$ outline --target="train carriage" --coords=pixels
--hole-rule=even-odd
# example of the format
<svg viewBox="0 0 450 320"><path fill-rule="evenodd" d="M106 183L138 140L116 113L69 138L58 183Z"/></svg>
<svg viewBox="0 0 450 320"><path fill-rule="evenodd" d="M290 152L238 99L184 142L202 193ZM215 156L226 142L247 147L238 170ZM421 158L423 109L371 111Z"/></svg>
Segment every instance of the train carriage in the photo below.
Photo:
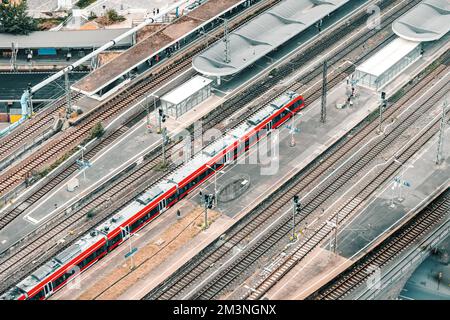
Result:
<svg viewBox="0 0 450 320"><path fill-rule="evenodd" d="M197 188L216 171L237 159L262 138L299 112L304 106L303 97L293 92L286 92L259 111L244 123L231 130L223 137L212 143L180 168L157 184L144 191L138 198L128 204L106 221L84 236L1 296L0 299L45 299L63 286L72 278L95 263L130 237L134 233L143 227L163 212Z"/></svg>

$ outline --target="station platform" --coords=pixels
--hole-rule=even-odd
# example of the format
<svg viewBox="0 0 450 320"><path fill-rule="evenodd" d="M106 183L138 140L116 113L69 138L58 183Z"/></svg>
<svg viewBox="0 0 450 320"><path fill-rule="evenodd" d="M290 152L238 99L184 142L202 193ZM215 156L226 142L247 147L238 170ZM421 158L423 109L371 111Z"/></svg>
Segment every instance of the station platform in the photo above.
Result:
<svg viewBox="0 0 450 320"><path fill-rule="evenodd" d="M345 97L346 85L342 84L329 92L328 122L324 125L319 123L320 115L320 103L317 101L307 107L297 122L301 133L296 134L296 147L290 147L291 135L289 129L284 126L280 131L280 146L278 167L276 176L260 175L263 167L256 164L238 164L226 168L224 173L219 173L217 180L217 189L236 177L248 179L251 185L249 189L237 199L226 203L220 203L216 210L222 213L209 229L199 234L189 240L180 248L168 256L164 255L155 257L158 261L157 265L145 274L139 276L140 281L132 284L128 288L110 296L122 299L138 299L142 297L212 241L218 237L243 216L264 197L281 185L292 170L298 170L304 167L309 163L321 152L340 138L352 127L378 107L378 94L368 89L361 89L357 100L352 108L340 109L334 108L335 104L341 102ZM183 214L191 208L199 206L198 193L189 196L186 200L170 209L153 223L139 232L141 237L134 241L133 245L141 249L150 242L154 243L160 239L163 231L176 221L176 210L180 209ZM77 299L83 296L83 292L89 291L95 283L99 283L111 276L119 266L125 263L123 255L126 250L125 245L121 252L113 252L109 255L108 262L98 267L94 267L93 272L87 272L82 275L83 282L89 284L79 290L62 290L55 298ZM343 263L348 263L349 259L345 256L334 257L325 247L320 249L328 258L324 261L313 260L316 267L308 269L328 271ZM421 69L432 60L432 53L428 53L409 70L409 77L414 76ZM396 78L390 85L388 96L392 94L404 84L409 81L408 76ZM214 179L210 179L202 186L202 190L214 193ZM449 162L449 146L445 151ZM305 281L311 281L311 277L305 277ZM439 55L439 51L433 54ZM333 264L329 265L330 260Z"/></svg>
<svg viewBox="0 0 450 320"><path fill-rule="evenodd" d="M373 199L338 231L337 245L337 255L333 253L329 243L325 244L291 270L282 281L274 286L266 295L270 299L304 299L311 293L347 267L361 255L370 246L380 242L384 237L385 230L391 230L415 213L421 206L431 201L435 194L446 189L450 184L450 145L444 146L443 152L444 160L442 164L436 166L437 135L435 135L424 147L407 162L403 166L397 176L409 183L411 187L398 187L393 180L385 184ZM369 177L373 177L380 162L358 180L361 181ZM439 118L439 107L443 104L443 99L436 103L437 109L428 119ZM450 128L446 128L444 135L445 140L450 139ZM422 127L414 129L418 132ZM340 198L335 202L336 206ZM409 139L414 137L410 134ZM313 224L308 227L313 228Z"/></svg>
<svg viewBox="0 0 450 320"><path fill-rule="evenodd" d="M91 166L83 170L78 170L53 191L40 200L31 208L0 231L0 252L2 252L26 235L38 228L54 216L70 208L74 204L100 186L106 183L123 170L133 163L142 162L143 156L161 144L162 136L156 133L156 114L154 111L150 116L152 127L152 132L148 133L146 118L136 125L124 136L90 160ZM223 102L224 98L213 95L197 106L190 112L176 119L168 118L165 123L169 137L173 137L190 125L204 116ZM78 181L78 186L72 191L68 191L69 181Z"/></svg>
<svg viewBox="0 0 450 320"><path fill-rule="evenodd" d="M174 263L178 266L195 254L200 249L222 233L249 210L254 205L275 188L284 182L291 171L301 169L311 162L320 153L337 140L372 111L377 108L375 95L370 91L363 89L360 93L359 99L352 108L337 109L334 105L346 99L346 85L344 83L329 92L328 122L324 125L318 125L320 118L320 102L314 102L305 109L302 116L297 120L297 125L300 131L296 138L296 147L289 147L291 138L290 131L287 127L283 126L280 132L279 162L275 172L271 175L266 175L265 165L244 163L233 165L224 169L224 174L219 173L217 177L217 189L231 179L242 176L249 180L250 188L241 197L226 203L220 203L214 210L220 212L221 216L213 223L213 228L203 232L186 244L178 251L169 257L164 257L164 262L148 274L144 280L119 297L123 299L134 299L139 298L139 294L145 294L147 289L146 284L156 285L175 268ZM187 203L180 203L170 209L154 223L156 225L160 223L170 225L167 220L176 221L175 211L180 207L183 211L192 206L196 207L200 206L198 194L194 193L188 196ZM153 234L153 236L145 236L148 241L157 241L162 231L157 227L148 226L149 230L138 233ZM200 189L209 192L214 192L214 179L209 179ZM108 263L114 266L120 265L124 255L117 255L113 252L111 258L118 263ZM133 244L139 248L146 243L138 238ZM64 298L70 298L63 293ZM179 257L183 257L182 262Z"/></svg>
<svg viewBox="0 0 450 320"><path fill-rule="evenodd" d="M142 64L168 47L174 45L184 39L195 30L210 22L217 16L221 15L242 3L245 0L209 0L209 1L183 16L166 26L162 26L159 30L126 51L112 61L102 66L72 86L72 89L87 95L92 95L115 81L128 72Z"/></svg>
<svg viewBox="0 0 450 320"><path fill-rule="evenodd" d="M308 125L308 120L314 119L319 120L319 103L315 103L306 109L301 120L299 120L301 131L299 137L304 134L310 139L319 139L310 145L302 145L301 142L310 140L297 139L297 145L295 149L287 147L290 141L290 135L288 130L282 130L281 137L282 138L281 145L287 148L287 151L280 151L280 162L284 160L283 165L291 170L300 166L305 165L314 159L314 157L328 146L338 139L353 125L357 123L377 107L377 94L371 91L362 89L359 99L352 108L344 109L336 109L332 104L337 102L341 102L346 96L344 92L346 90L344 84L331 91L328 100L330 104L329 115L329 123L331 127L319 127L311 122ZM231 205L227 208L231 208L230 212L226 214L222 214L218 219L215 227L206 232L201 241L194 240L196 244L195 247L200 248L205 246L245 213L242 207L237 206L233 209ZM143 230L146 234L145 239L149 239L153 237L157 238L161 231L165 227L159 225L160 221L168 221L166 225L170 225L170 221L175 221L175 211L177 207L171 209L146 228L151 230L147 236L147 230ZM263 188L257 183L267 183L266 178L252 179L252 189L258 190L257 196L261 196L261 189L265 192L269 192L266 184ZM123 255L116 254L112 252L108 261L115 260L119 264L123 262ZM163 268L159 269L158 277L167 276L167 270L171 270L166 264ZM184 249L182 257L188 259L195 254L195 250L191 250L188 255ZM216 95L215 99L217 99L216 103L219 103L221 97L229 94L224 91ZM134 244L140 246L145 245L144 236L141 241L139 237ZM219 177L218 181L224 181L233 176L233 172L227 176ZM157 140L158 136L153 138L146 139L146 143L151 144ZM299 153L297 149L300 149L300 160L293 158L295 155L294 149ZM340 121L334 121L331 115L334 115L334 111L338 112L341 116L335 116ZM8 242L5 238L7 234L0 234L0 244L5 240ZM257 197L253 193L253 196L248 198L250 204ZM213 190L212 181L204 186ZM182 264L185 260L175 259L174 263ZM275 183L270 183L272 190L278 185ZM177 127L176 123L171 124L169 121L166 126L172 126ZM138 125L145 131L144 122ZM190 120L178 118L178 122L188 121ZM153 277L152 282L155 286L158 282ZM259 168L251 168L254 172L259 171ZM191 202L198 203L192 196ZM214 103L214 101L207 100L205 103ZM32 225L32 222L25 220L28 225ZM276 183L280 183L284 180L280 178ZM113 171L115 168L109 168L108 171ZM192 248L192 244L188 244L188 248ZM230 86L230 82L223 85ZM322 136L326 140L319 140ZM9 232L10 237L14 232ZM319 131L307 131L316 129ZM238 203L245 199L241 198ZM237 171L237 175L242 174ZM98 275L93 278L97 279ZM302 150L299 146L303 146ZM247 169L244 173L246 175ZM244 197L248 196L244 194Z"/></svg>
<svg viewBox="0 0 450 320"><path fill-rule="evenodd" d="M406 164L415 166L404 171L404 178L412 183L411 188L403 190L404 201L398 202L399 190L394 191L394 207L391 207L393 193L392 186L394 182L387 184L374 200L355 217L352 221L339 231L337 243L339 255L334 254L327 245L316 251L312 256L308 257L291 270L281 282L273 287L266 296L270 299L304 299L311 293L347 267L361 254L365 248L378 240L383 232L399 224L402 220L415 213L417 207L428 200L430 194L449 185L450 177L450 146L444 147L445 161L441 166L435 166L435 154L437 139L437 135L414 159ZM450 130L449 127L446 131L446 139L450 139Z"/></svg>

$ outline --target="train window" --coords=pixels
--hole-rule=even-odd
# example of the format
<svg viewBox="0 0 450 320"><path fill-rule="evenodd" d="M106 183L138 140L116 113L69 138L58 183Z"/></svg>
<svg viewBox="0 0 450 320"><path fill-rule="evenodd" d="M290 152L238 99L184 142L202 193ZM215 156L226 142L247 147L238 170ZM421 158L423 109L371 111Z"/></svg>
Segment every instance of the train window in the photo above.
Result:
<svg viewBox="0 0 450 320"><path fill-rule="evenodd" d="M274 118L273 122L276 123L280 121L281 117L281 115L279 114Z"/></svg>
<svg viewBox="0 0 450 320"><path fill-rule="evenodd" d="M131 225L131 230L134 230L140 226L141 222L140 218L139 220L138 220Z"/></svg>
<svg viewBox="0 0 450 320"><path fill-rule="evenodd" d="M105 247L103 245L102 247L96 250L95 255L96 257L99 256L105 251Z"/></svg>
<svg viewBox="0 0 450 320"><path fill-rule="evenodd" d="M188 185L184 186L183 188L179 189L179 194L181 195L185 193L188 189Z"/></svg>
<svg viewBox="0 0 450 320"><path fill-rule="evenodd" d="M109 239L108 245L111 246L118 242L121 238L121 234L119 234L116 236L110 240Z"/></svg>
<svg viewBox="0 0 450 320"><path fill-rule="evenodd" d="M95 252L94 252L85 259L86 263L86 265L95 259Z"/></svg>
<svg viewBox="0 0 450 320"><path fill-rule="evenodd" d="M44 291L44 289L41 289L36 295L30 298L30 300L38 300L44 297L45 296Z"/></svg>
<svg viewBox="0 0 450 320"><path fill-rule="evenodd" d="M176 195L177 196L175 192L174 194L169 197L167 203L169 203L169 204L176 199Z"/></svg>
<svg viewBox="0 0 450 320"><path fill-rule="evenodd" d="M58 278L53 282L53 286L56 287L57 287L65 281L70 275L69 274L66 278L66 274L64 274Z"/></svg>

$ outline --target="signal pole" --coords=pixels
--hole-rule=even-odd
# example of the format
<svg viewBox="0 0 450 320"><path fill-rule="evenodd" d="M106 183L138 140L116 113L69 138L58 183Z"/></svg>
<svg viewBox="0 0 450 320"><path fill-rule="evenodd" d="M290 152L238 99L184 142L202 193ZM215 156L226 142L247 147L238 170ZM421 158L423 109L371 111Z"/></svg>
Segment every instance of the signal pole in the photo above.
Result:
<svg viewBox="0 0 450 320"><path fill-rule="evenodd" d="M339 214L339 210L336 214L335 230L334 239L334 243L333 250L335 254L337 251L337 238L338 230Z"/></svg>
<svg viewBox="0 0 450 320"><path fill-rule="evenodd" d="M321 122L324 123L326 122L326 106L327 86L327 60L325 59L323 63L323 75L322 90L321 109Z"/></svg>
<svg viewBox="0 0 450 320"><path fill-rule="evenodd" d="M11 49L11 69L12 71L16 71L17 69L17 55L18 49L15 44L16 43L12 42Z"/></svg>
<svg viewBox="0 0 450 320"><path fill-rule="evenodd" d="M230 61L230 45L229 34L228 23L228 19L223 19L224 23L224 40L223 40L225 45L224 52L224 61L225 63L229 63Z"/></svg>
<svg viewBox="0 0 450 320"><path fill-rule="evenodd" d="M201 192L199 193L200 197L203 197L204 209L205 209L204 213L204 229L205 231L208 227L208 223L207 214L208 209L212 209L213 203L215 200L215 196L212 194L204 194Z"/></svg>
<svg viewBox="0 0 450 320"><path fill-rule="evenodd" d="M165 145L167 141L167 130L165 126L162 130L162 149L163 161L163 165L167 164L166 163L166 162Z"/></svg>
<svg viewBox="0 0 450 320"><path fill-rule="evenodd" d="M70 94L69 77L68 72L69 74L69 70L67 70L64 74L65 83L66 99L67 102L66 115L67 120L70 116L70 114L72 111L71 99Z"/></svg>
<svg viewBox="0 0 450 320"><path fill-rule="evenodd" d="M167 128L165 127L162 128L162 122L163 124L166 120L166 116L163 111L162 109L158 109L159 117L159 131L162 135L162 145L163 163L163 167L166 163L165 144L166 144L167 136Z"/></svg>
<svg viewBox="0 0 450 320"><path fill-rule="evenodd" d="M386 106L386 94L385 92L381 92L381 100L382 100L380 105L379 106L379 128L378 130L380 135L382 133L382 129L383 115L382 117L383 108L387 107Z"/></svg>
<svg viewBox="0 0 450 320"><path fill-rule="evenodd" d="M295 241L296 237L295 228L295 216L300 213L301 208L301 204L298 195L294 195L293 200L293 207L292 226L292 241Z"/></svg>
<svg viewBox="0 0 450 320"><path fill-rule="evenodd" d="M437 148L436 163L438 165L442 162L443 158L443 143L444 135L445 121L445 117L447 104L447 100L445 100L443 104L442 111L442 115L440 125L439 137L438 142Z"/></svg>

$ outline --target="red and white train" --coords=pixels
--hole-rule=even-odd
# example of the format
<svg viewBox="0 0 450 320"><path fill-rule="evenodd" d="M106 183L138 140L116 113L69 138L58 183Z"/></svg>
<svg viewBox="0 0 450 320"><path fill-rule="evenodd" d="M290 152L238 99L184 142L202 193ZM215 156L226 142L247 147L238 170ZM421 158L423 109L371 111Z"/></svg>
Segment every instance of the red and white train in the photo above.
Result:
<svg viewBox="0 0 450 320"><path fill-rule="evenodd" d="M161 182L142 193L139 197L120 210L116 214L87 234L39 268L26 278L3 294L0 299L45 299L64 286L70 279L74 278L81 272L91 266L129 238L130 236L195 189L216 171L228 164L244 153L253 145L272 130L277 128L305 106L303 97L293 92L287 92L270 103L244 123L229 132L225 136L214 142L172 174Z"/></svg>

